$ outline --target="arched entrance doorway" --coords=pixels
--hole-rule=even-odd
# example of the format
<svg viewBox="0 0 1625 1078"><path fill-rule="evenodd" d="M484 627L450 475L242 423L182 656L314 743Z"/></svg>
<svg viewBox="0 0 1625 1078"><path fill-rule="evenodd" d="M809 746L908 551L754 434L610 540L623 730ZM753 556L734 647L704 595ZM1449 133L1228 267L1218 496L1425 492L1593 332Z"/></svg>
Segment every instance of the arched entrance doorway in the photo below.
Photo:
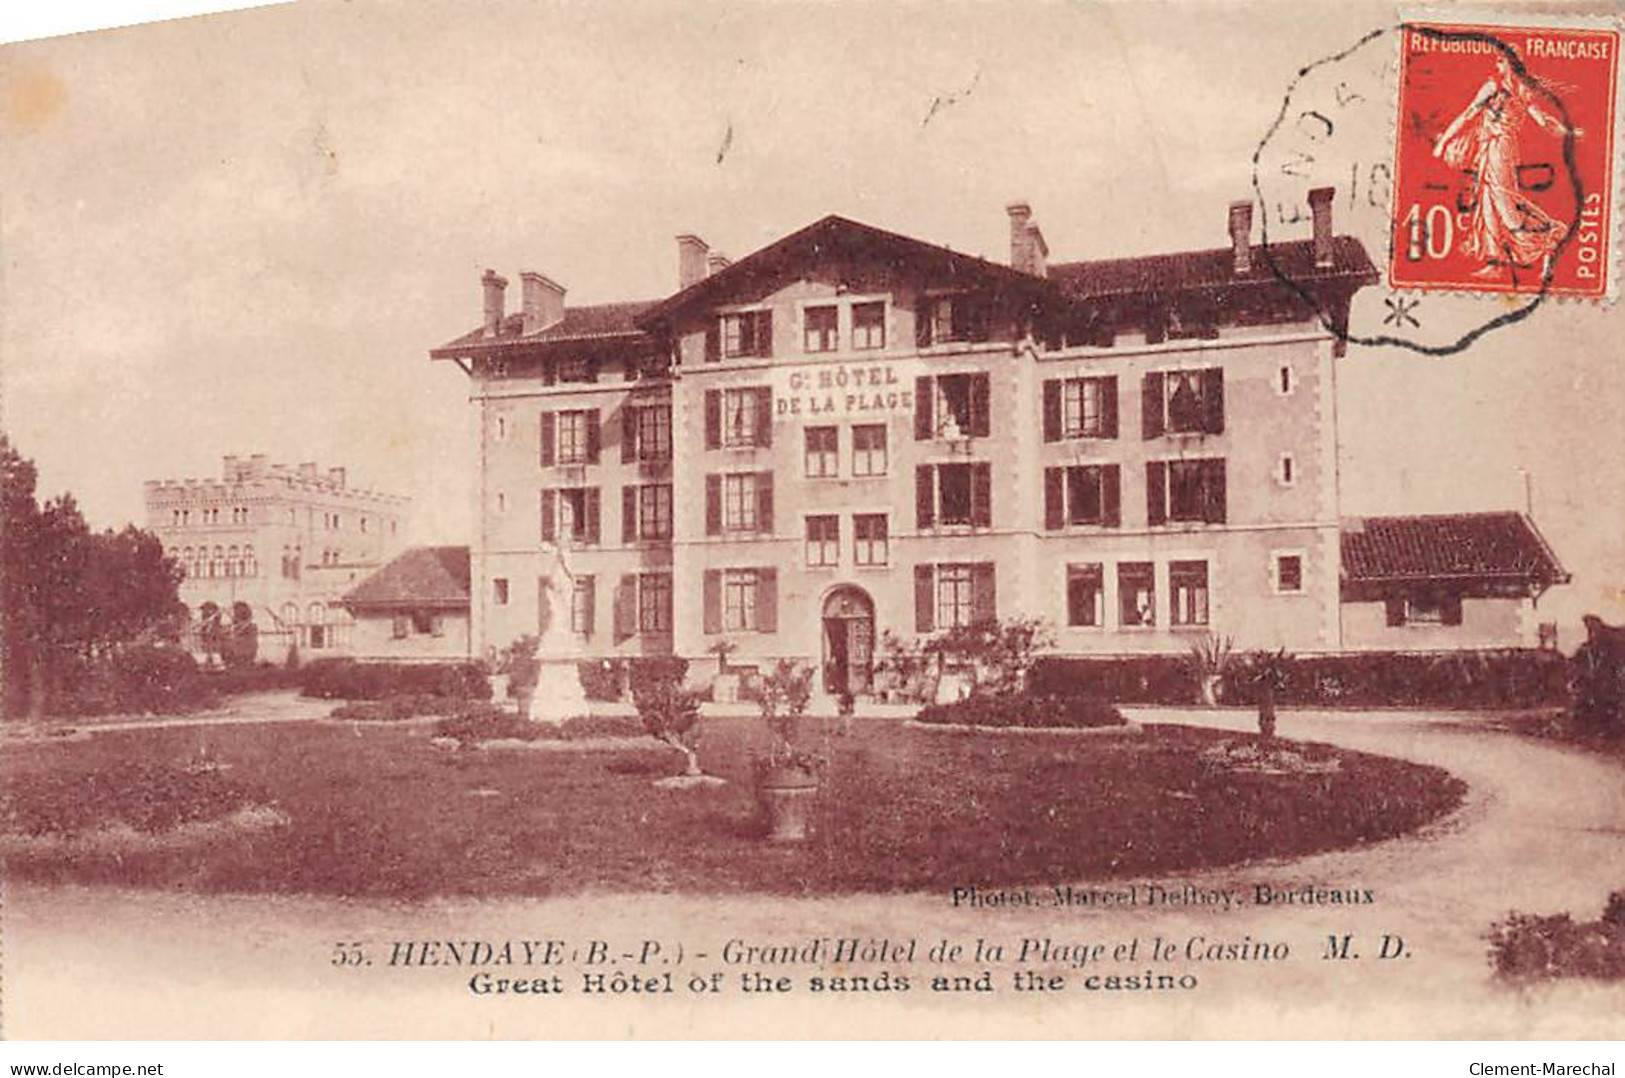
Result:
<svg viewBox="0 0 1625 1078"><path fill-rule="evenodd" d="M833 696L848 692L856 695L870 692L875 634L873 601L864 590L852 585L843 585L829 592L822 607L823 679L825 691Z"/></svg>

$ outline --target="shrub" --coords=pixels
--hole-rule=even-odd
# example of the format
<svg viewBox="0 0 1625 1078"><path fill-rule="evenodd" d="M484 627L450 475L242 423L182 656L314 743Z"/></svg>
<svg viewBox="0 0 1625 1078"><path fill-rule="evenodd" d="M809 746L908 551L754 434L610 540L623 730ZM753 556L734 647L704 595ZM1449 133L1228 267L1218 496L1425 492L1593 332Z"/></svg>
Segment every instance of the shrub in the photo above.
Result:
<svg viewBox="0 0 1625 1078"><path fill-rule="evenodd" d="M1584 620L1589 636L1573 656L1570 674L1570 717L1579 731L1606 736L1625 735L1625 629L1609 626L1594 616L1587 616Z"/></svg>
<svg viewBox="0 0 1625 1078"><path fill-rule="evenodd" d="M589 701L616 702L622 699L626 690L627 668L624 660L616 659L584 660L578 664L579 677L584 694Z"/></svg>
<svg viewBox="0 0 1625 1078"><path fill-rule="evenodd" d="M121 822L142 833L162 833L182 824L222 818L254 799L249 790L214 770L188 768L170 763L120 761L95 770L72 772L51 771L34 773L9 783L2 805L7 830L34 836L68 837Z"/></svg>
<svg viewBox="0 0 1625 1078"><path fill-rule="evenodd" d="M666 677L644 677L635 683L633 691L634 702L642 728L650 735L683 753L686 762L685 774L691 776L704 774L698 762L700 695L696 690L684 688L680 680L668 676L674 672L668 669Z"/></svg>
<svg viewBox="0 0 1625 1078"><path fill-rule="evenodd" d="M361 663L348 659L320 659L305 664L301 671L304 696L322 699L377 700L396 695L435 695L460 700L489 700L490 688L485 665L477 662L418 663Z"/></svg>
<svg viewBox="0 0 1625 1078"><path fill-rule="evenodd" d="M436 723L433 729L435 736L452 738L464 744L494 740L518 739L527 741L559 736L558 728L536 723L488 703L475 703L467 705Z"/></svg>
<svg viewBox="0 0 1625 1078"><path fill-rule="evenodd" d="M1613 980L1625 979L1625 924L1609 920L1606 911L1603 919L1593 922L1575 922L1568 913L1540 916L1513 912L1489 930L1489 959L1497 974L1510 980L1528 980L1564 977L1583 977ZM1617 891L1610 899L1610 911L1621 897Z"/></svg>
<svg viewBox="0 0 1625 1078"><path fill-rule="evenodd" d="M131 645L92 660L78 659L61 671L60 680L48 704L53 715L77 717L107 714L171 714L191 712L216 705L219 700L190 654L177 647L157 645Z"/></svg>
<svg viewBox="0 0 1625 1078"><path fill-rule="evenodd" d="M637 738L646 736L647 732L644 724L637 717L618 715L580 715L565 720L560 727L566 740L573 740L591 738Z"/></svg>
<svg viewBox="0 0 1625 1078"><path fill-rule="evenodd" d="M330 714L332 718L361 721L399 721L427 715L444 715L456 711L456 702L447 697L426 694L402 695L389 696L382 700L351 701L334 708Z"/></svg>
<svg viewBox="0 0 1625 1078"><path fill-rule="evenodd" d="M962 700L924 707L915 717L918 722L933 724L1023 728L1091 728L1123 725L1126 721L1116 707L1101 698L1082 695L1043 695L1023 693L973 695Z"/></svg>
<svg viewBox="0 0 1625 1078"><path fill-rule="evenodd" d="M231 695L302 688L304 682L301 673L295 668L282 668L269 663L261 663L251 666L204 671L203 675L208 688L221 695Z"/></svg>
<svg viewBox="0 0 1625 1078"><path fill-rule="evenodd" d="M629 689L635 694L640 685L646 686L659 683L683 684L686 679L689 665L688 660L681 657L671 656L667 657L638 657L629 659L627 677Z"/></svg>
<svg viewBox="0 0 1625 1078"><path fill-rule="evenodd" d="M952 628L926 645L927 650L941 654L946 661L969 668L976 677L976 690L997 693L1019 692L1025 689L1038 652L1053 643L1053 635L1044 620L1035 618L1016 618L1002 620L990 619Z"/></svg>
<svg viewBox="0 0 1625 1078"><path fill-rule="evenodd" d="M1184 705L1195 699L1197 684L1186 656L1138 656L1109 659L1049 657L1037 659L1029 679L1029 690L1037 696L1087 695L1120 703L1138 703Z"/></svg>

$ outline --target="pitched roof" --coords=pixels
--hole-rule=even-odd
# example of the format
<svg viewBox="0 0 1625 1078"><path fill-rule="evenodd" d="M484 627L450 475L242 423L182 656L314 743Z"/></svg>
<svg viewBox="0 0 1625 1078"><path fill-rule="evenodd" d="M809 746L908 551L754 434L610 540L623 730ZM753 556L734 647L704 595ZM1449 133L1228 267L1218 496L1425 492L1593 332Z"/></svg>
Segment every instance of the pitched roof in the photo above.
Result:
<svg viewBox="0 0 1625 1078"><path fill-rule="evenodd" d="M1377 279L1376 270L1361 243L1351 235L1334 237L1330 266L1316 266L1312 241L1306 240L1252 246L1249 270L1238 275L1234 269L1234 254L1230 247L1147 256L1050 264L1048 276L1071 299L1093 299L1121 295L1138 295L1278 283L1282 277L1302 285L1339 279L1372 283Z"/></svg>
<svg viewBox="0 0 1625 1078"><path fill-rule="evenodd" d="M560 321L531 334L523 334L523 314L517 311L505 317L496 336L487 338L481 326L429 352L432 358L450 358L485 349L526 345L576 343L612 338L642 336L642 331L636 324L637 317L654 306L656 301L634 301L567 307Z"/></svg>
<svg viewBox="0 0 1625 1078"><path fill-rule="evenodd" d="M383 606L467 606L470 598L470 573L469 548L465 546L411 547L377 570L344 596L343 604L350 607Z"/></svg>
<svg viewBox="0 0 1625 1078"><path fill-rule="evenodd" d="M1022 294L1041 295L1047 291L1044 280L988 260L831 214L725 267L652 306L637 319L639 326L652 327L684 309L707 304L761 281L768 281L789 267L804 264L809 259L862 257L886 262L895 267L908 267L953 280L974 281Z"/></svg>
<svg viewBox="0 0 1625 1078"><path fill-rule="evenodd" d="M1475 513L1390 517L1351 518L1344 521L1341 541L1343 579L1362 582L1467 578L1491 578L1525 580L1549 584L1566 582L1569 577L1529 517L1517 512L1483 512Z"/></svg>

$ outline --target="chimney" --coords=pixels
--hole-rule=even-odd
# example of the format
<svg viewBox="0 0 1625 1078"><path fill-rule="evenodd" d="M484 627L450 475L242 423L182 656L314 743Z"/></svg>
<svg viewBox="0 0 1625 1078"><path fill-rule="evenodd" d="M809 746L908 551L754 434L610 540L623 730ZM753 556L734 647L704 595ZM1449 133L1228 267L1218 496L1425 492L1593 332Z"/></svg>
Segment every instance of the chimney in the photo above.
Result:
<svg viewBox="0 0 1625 1078"><path fill-rule="evenodd" d="M1330 186L1309 190L1308 197L1312 213L1313 227L1313 246L1314 262L1317 267L1329 267L1333 260L1332 201L1336 190Z"/></svg>
<svg viewBox="0 0 1625 1078"><path fill-rule="evenodd" d="M330 467L328 470L328 477L330 484L340 488L344 488L346 484L346 469L343 467Z"/></svg>
<svg viewBox="0 0 1625 1078"><path fill-rule="evenodd" d="M523 333L530 334L538 332L561 321L564 316L565 288L540 273L533 271L525 271L520 274L522 289L522 309Z"/></svg>
<svg viewBox="0 0 1625 1078"><path fill-rule="evenodd" d="M505 291L508 281L489 268L484 271L481 280L483 291L483 331L485 336L493 337L499 334L505 314Z"/></svg>
<svg viewBox="0 0 1625 1078"><path fill-rule="evenodd" d="M706 263L707 269L707 275L714 275L731 265L731 260L719 251L713 251L708 255Z"/></svg>
<svg viewBox="0 0 1625 1078"><path fill-rule="evenodd" d="M1031 220L1032 210L1026 202L1016 201L1007 206L1010 224L1010 266L1017 271L1041 277L1045 276L1047 271L1046 258L1048 252L1047 245L1037 224Z"/></svg>
<svg viewBox="0 0 1625 1078"><path fill-rule="evenodd" d="M686 289L707 277L707 258L709 250L708 245L698 237L691 234L683 234L676 237L678 252L678 290Z"/></svg>
<svg viewBox="0 0 1625 1078"><path fill-rule="evenodd" d="M1233 270L1236 275L1243 275L1251 271L1250 240L1253 207L1250 200L1231 202L1229 209L1229 230L1232 242L1233 260Z"/></svg>

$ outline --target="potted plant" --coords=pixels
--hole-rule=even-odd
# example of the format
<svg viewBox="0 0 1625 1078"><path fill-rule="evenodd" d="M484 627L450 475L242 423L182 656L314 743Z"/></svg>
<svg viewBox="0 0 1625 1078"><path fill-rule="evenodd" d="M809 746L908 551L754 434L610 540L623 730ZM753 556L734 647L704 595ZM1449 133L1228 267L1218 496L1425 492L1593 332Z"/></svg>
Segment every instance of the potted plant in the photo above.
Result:
<svg viewBox="0 0 1625 1078"><path fill-rule="evenodd" d="M1208 632L1191 644L1188 663L1197 683L1199 696L1198 702L1204 706L1213 707L1218 705L1222 681L1232 662L1233 652L1233 641L1229 636L1221 637Z"/></svg>
<svg viewBox="0 0 1625 1078"><path fill-rule="evenodd" d="M761 678L757 703L769 731L770 743L767 755L757 761L757 792L768 821L768 838L773 841L804 841L812 807L818 788L822 760L795 744L800 723L811 699L813 671L809 665L780 659L769 674Z"/></svg>
<svg viewBox="0 0 1625 1078"><path fill-rule="evenodd" d="M541 664L537 657L539 642L537 635L527 634L516 639L500 655L499 670L507 676L507 691L510 698L516 701L519 716L527 718L531 715L531 708L540 674Z"/></svg>

